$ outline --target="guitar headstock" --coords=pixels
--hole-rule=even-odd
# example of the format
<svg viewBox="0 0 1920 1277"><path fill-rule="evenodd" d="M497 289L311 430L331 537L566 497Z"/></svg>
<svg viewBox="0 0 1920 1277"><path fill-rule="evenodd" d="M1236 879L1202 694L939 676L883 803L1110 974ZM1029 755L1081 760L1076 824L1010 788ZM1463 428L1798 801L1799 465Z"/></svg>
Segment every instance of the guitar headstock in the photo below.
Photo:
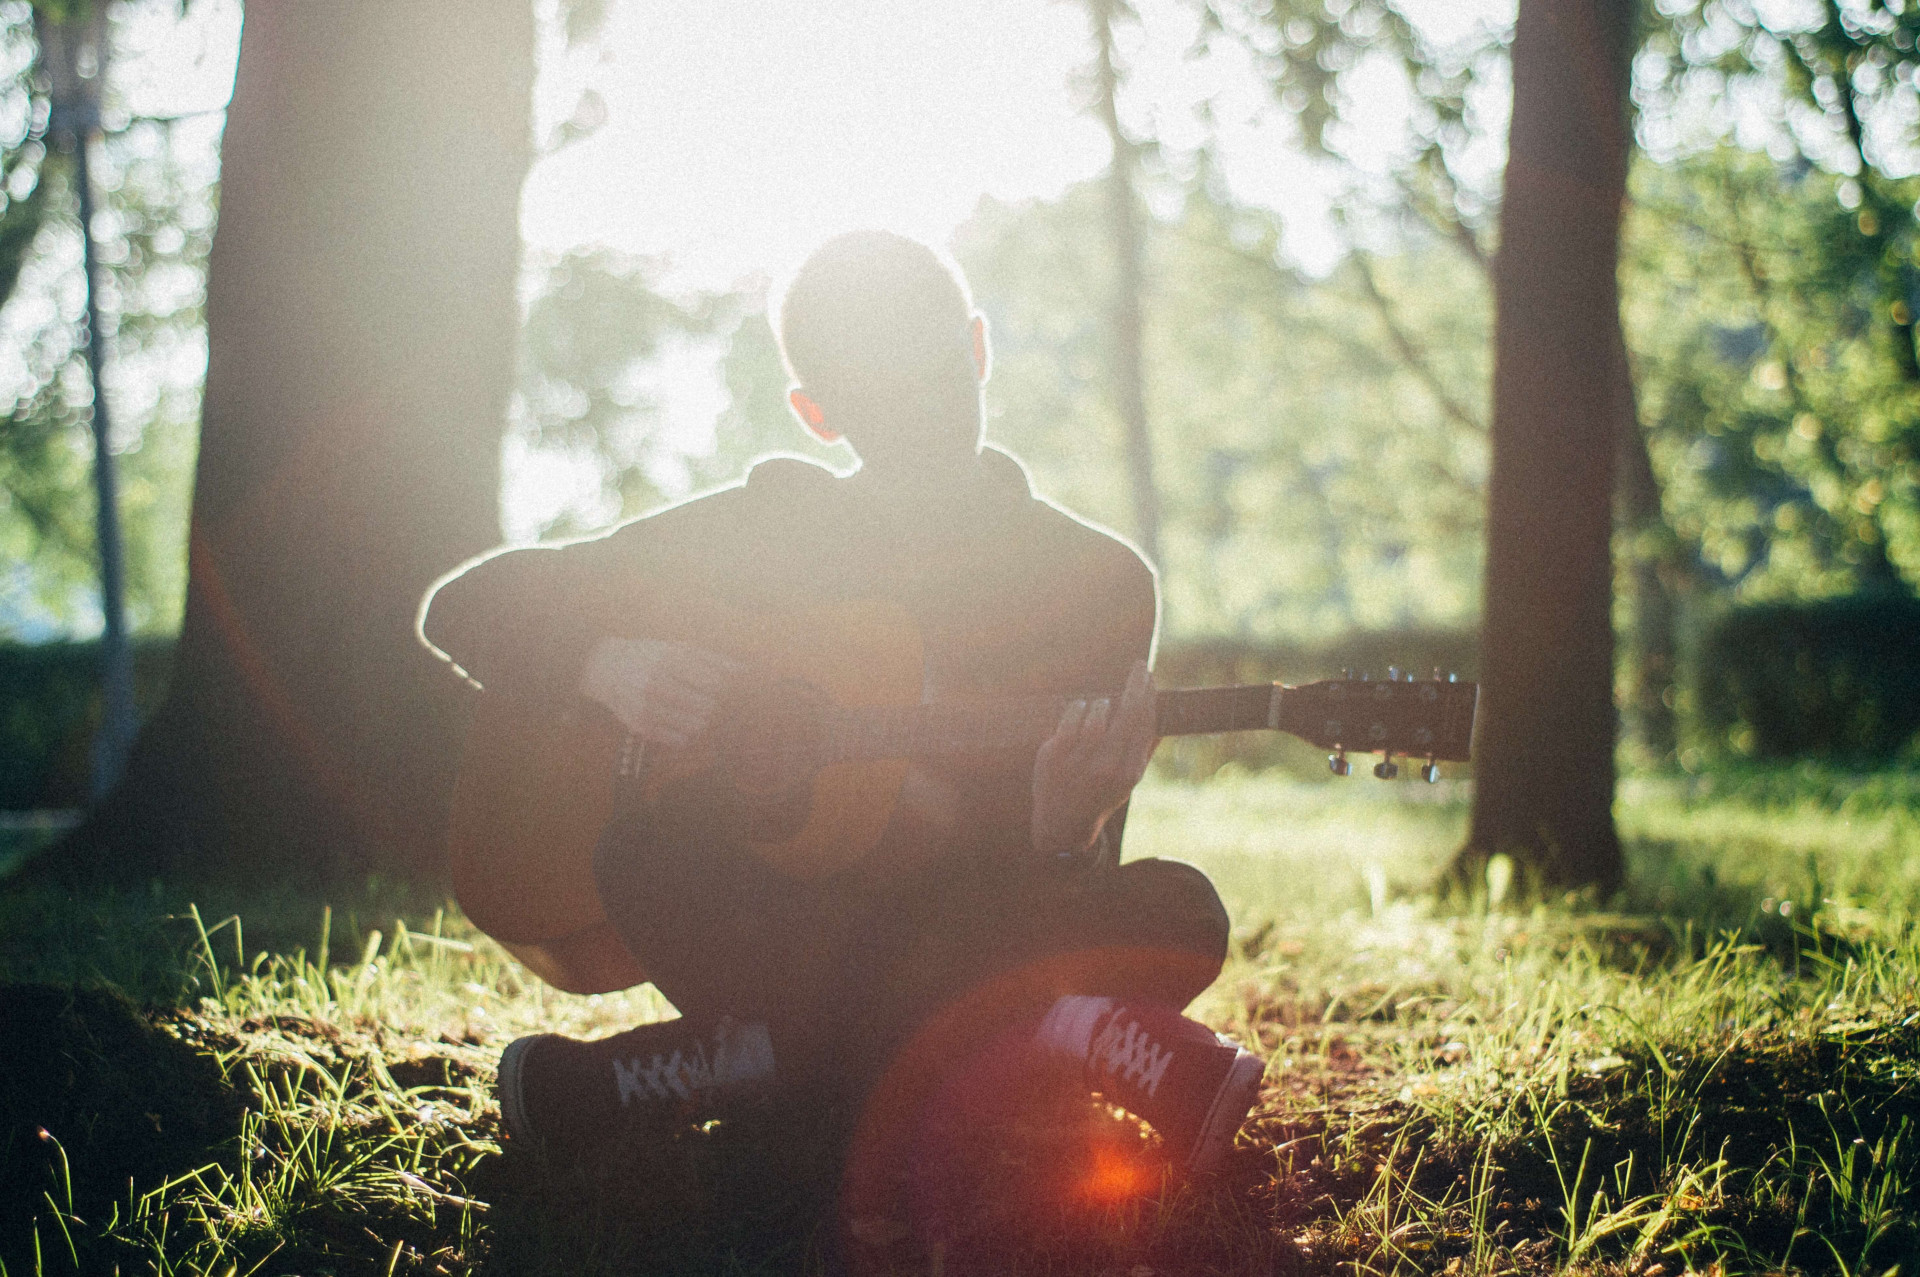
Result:
<svg viewBox="0 0 1920 1277"><path fill-rule="evenodd" d="M1428 761L1469 761L1478 685L1449 678L1401 679L1395 670L1387 680L1345 678L1289 687L1281 727L1331 753L1330 764L1337 775L1348 773L1346 751L1382 754L1374 773L1386 780L1397 773L1394 756ZM1438 775L1430 766L1422 769L1428 780Z"/></svg>

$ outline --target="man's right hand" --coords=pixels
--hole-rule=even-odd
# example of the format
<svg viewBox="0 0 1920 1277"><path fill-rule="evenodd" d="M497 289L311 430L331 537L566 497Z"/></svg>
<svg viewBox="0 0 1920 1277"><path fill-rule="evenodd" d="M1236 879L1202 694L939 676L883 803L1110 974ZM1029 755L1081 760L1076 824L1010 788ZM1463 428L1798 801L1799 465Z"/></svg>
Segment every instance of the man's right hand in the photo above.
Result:
<svg viewBox="0 0 1920 1277"><path fill-rule="evenodd" d="M589 653L578 685L581 695L607 708L626 729L644 741L680 749L707 729L722 693L741 673L740 663L716 653L679 642L606 637L599 640Z"/></svg>

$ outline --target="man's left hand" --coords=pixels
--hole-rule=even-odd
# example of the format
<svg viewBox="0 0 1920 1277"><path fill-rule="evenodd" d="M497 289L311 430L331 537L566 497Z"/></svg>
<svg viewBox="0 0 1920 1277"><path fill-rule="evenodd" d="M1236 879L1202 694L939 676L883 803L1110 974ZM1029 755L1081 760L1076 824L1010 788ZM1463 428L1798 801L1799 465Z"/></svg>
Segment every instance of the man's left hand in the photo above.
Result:
<svg viewBox="0 0 1920 1277"><path fill-rule="evenodd" d="M1135 664L1117 706L1106 699L1070 701L1053 735L1039 747L1033 775L1032 844L1040 856L1070 856L1085 851L1098 836L1107 818L1126 801L1143 774L1156 743L1154 689L1145 661Z"/></svg>

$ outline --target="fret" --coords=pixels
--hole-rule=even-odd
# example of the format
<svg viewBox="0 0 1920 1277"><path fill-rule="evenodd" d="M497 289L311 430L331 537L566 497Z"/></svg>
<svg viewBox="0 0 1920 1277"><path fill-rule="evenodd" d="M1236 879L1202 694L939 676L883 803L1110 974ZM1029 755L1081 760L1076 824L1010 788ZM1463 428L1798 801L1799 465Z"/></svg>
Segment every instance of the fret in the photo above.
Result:
<svg viewBox="0 0 1920 1277"><path fill-rule="evenodd" d="M823 762L840 763L892 757L937 756L1036 747L1052 733L1067 705L1064 697L1027 697L920 705L838 708L825 712L819 752ZM1156 694L1156 733L1162 737L1277 727L1277 684L1260 684L1231 687L1177 690Z"/></svg>
<svg viewBox="0 0 1920 1277"><path fill-rule="evenodd" d="M1471 683L1340 680L1294 687L1271 683L1157 692L1155 730L1160 737L1251 730L1282 730L1329 749L1391 753L1459 761L1468 759L1477 688ZM1035 748L1052 733L1067 703L1063 697L1000 697L968 701L865 707L821 707L807 746L808 756L820 765L855 763L872 760L963 755Z"/></svg>
<svg viewBox="0 0 1920 1277"><path fill-rule="evenodd" d="M1160 736L1168 736L1262 729L1276 725L1276 695L1285 693L1275 683L1225 687L1177 690L1159 693L1157 701L1157 728Z"/></svg>

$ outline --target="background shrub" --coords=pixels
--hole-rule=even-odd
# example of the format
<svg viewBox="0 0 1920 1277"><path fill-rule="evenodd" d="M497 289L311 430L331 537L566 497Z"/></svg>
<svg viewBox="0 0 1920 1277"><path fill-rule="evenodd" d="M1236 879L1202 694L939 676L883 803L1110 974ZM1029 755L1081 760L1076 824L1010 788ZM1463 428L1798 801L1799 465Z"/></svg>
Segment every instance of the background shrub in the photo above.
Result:
<svg viewBox="0 0 1920 1277"><path fill-rule="evenodd" d="M1699 732L1712 751L1756 758L1822 758L1865 762L1889 760L1911 744L1920 728L1920 599L1895 595L1862 595L1807 604L1775 604L1732 608L1707 627L1695 655L1692 698Z"/></svg>
<svg viewBox="0 0 1920 1277"><path fill-rule="evenodd" d="M32 644L0 643L0 810L79 807L85 802L88 785L90 743L101 714L99 645L97 641ZM163 695L175 645L171 638L145 638L134 642L136 702L143 715L156 706Z"/></svg>

